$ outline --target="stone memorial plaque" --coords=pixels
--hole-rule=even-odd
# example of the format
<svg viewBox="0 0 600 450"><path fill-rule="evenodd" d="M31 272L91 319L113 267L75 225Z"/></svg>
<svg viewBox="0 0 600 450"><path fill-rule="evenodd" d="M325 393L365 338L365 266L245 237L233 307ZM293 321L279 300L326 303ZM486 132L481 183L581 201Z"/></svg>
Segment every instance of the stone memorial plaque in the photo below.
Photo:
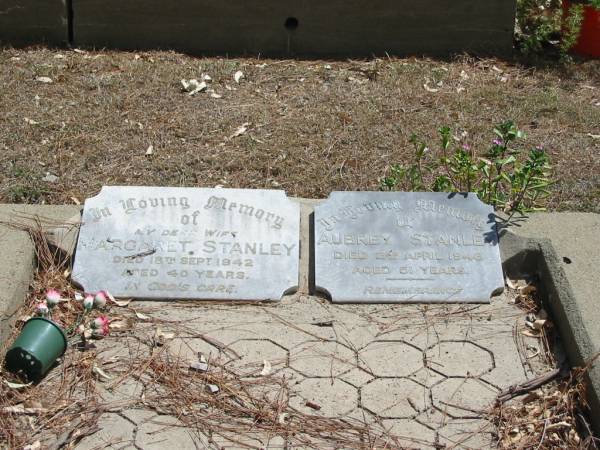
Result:
<svg viewBox="0 0 600 450"><path fill-rule="evenodd" d="M410 302L489 302L491 295L503 289L504 283L493 208L480 201L475 194L422 193L402 192L333 192L328 199L314 209L314 229L315 287L330 296L333 302L395 303Z"/></svg>
<svg viewBox="0 0 600 450"><path fill-rule="evenodd" d="M299 205L287 198L284 191L260 190L158 187L115 187L104 187L97 196L86 200L75 258L72 279L89 292L107 290L115 296L148 299L199 299L259 301L266 300L279 300L284 293L294 290L298 286L299 244Z"/></svg>

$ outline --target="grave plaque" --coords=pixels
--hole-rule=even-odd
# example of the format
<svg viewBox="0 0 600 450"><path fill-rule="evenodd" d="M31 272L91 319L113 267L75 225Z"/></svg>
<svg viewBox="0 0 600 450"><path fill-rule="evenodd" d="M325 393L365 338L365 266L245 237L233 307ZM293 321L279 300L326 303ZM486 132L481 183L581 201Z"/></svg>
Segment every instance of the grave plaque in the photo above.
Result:
<svg viewBox="0 0 600 450"><path fill-rule="evenodd" d="M279 300L284 293L294 290L298 284L299 242L299 205L288 199L283 191L261 190L158 187L115 187L104 187L98 195L86 200L76 252L72 278L87 291L107 290L115 296L149 299L199 299L259 301L264 300Z"/></svg>
<svg viewBox="0 0 600 450"><path fill-rule="evenodd" d="M315 208L314 221L315 287L331 296L333 302L395 303L410 302L489 302L491 295L502 289L504 284L493 208L480 201L475 194L422 193L402 192L333 192L328 199Z"/></svg>

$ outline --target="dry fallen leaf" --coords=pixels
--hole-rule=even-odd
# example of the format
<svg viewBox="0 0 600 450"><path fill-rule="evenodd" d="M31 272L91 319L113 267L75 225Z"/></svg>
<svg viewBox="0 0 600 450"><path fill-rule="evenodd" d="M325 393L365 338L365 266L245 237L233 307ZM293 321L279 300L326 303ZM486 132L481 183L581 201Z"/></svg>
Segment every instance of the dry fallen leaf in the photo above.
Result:
<svg viewBox="0 0 600 450"><path fill-rule="evenodd" d="M143 313L135 311L135 314L137 318L143 321L146 321L151 320L151 317Z"/></svg>
<svg viewBox="0 0 600 450"><path fill-rule="evenodd" d="M435 93L439 91L440 90L436 88L432 88L427 84L429 83L425 83L424 82L423 87L426 91L431 93Z"/></svg>
<svg viewBox="0 0 600 450"><path fill-rule="evenodd" d="M536 291L536 287L532 285L527 285L525 286L519 287L518 290L520 294L525 295L532 293Z"/></svg>
<svg viewBox="0 0 600 450"><path fill-rule="evenodd" d="M535 338L539 338L541 335L539 331L537 330L530 330L526 329L521 331L521 333L525 336Z"/></svg>
<svg viewBox="0 0 600 450"><path fill-rule="evenodd" d="M154 149L153 145L149 145L147 149L146 150L145 155L148 156L153 154L154 153Z"/></svg>
<svg viewBox="0 0 600 450"><path fill-rule="evenodd" d="M133 327L133 323L131 323L131 321L124 319L121 320L111 321L109 325L109 328L116 331L121 331L130 329Z"/></svg>
<svg viewBox="0 0 600 450"><path fill-rule="evenodd" d="M96 365L94 365L92 371L96 377L99 381L108 381L112 379L113 378L102 369Z"/></svg>
<svg viewBox="0 0 600 450"><path fill-rule="evenodd" d="M39 76L41 77L36 77L36 81L43 83L49 84L47 83L53 83L53 80L49 77L43 76Z"/></svg>
<svg viewBox="0 0 600 450"><path fill-rule="evenodd" d="M506 283L509 288L513 289L517 289L518 285L516 284L518 283L516 280L514 281L507 277L506 279Z"/></svg>
<svg viewBox="0 0 600 450"><path fill-rule="evenodd" d="M122 300L117 300L109 296L110 301L114 304L120 307L125 307L129 305L132 301L132 299Z"/></svg>
<svg viewBox="0 0 600 450"><path fill-rule="evenodd" d="M192 96L204 90L208 87L207 83L203 81L201 82L195 79L186 80L182 78L181 82L184 91L188 93L188 95Z"/></svg>
<svg viewBox="0 0 600 450"><path fill-rule="evenodd" d="M591 137L593 139L600 139L600 134L596 134L588 133L587 136Z"/></svg>
<svg viewBox="0 0 600 450"><path fill-rule="evenodd" d="M238 83L240 83L241 79L245 77L243 72L241 70L237 70L239 71L236 71L233 77L235 82Z"/></svg>
<svg viewBox="0 0 600 450"><path fill-rule="evenodd" d="M41 449L41 444L39 440L38 440L30 444L29 444L23 447L23 450L36 450Z"/></svg>
<svg viewBox="0 0 600 450"><path fill-rule="evenodd" d="M267 360L264 360L263 363L263 368L261 372L260 371L260 376L266 376L270 374L272 369L271 363Z"/></svg>
<svg viewBox="0 0 600 450"><path fill-rule="evenodd" d="M4 380L6 385L10 388L13 389L20 389L31 386L33 384L32 382L25 384L15 383Z"/></svg>
<svg viewBox="0 0 600 450"><path fill-rule="evenodd" d="M155 332L154 339L155 343L158 345L163 345L169 340L174 338L175 334L171 332L165 332L159 327L157 327Z"/></svg>
<svg viewBox="0 0 600 450"><path fill-rule="evenodd" d="M242 135L246 133L248 129L251 124L247 122L246 122L236 129L236 130L230 137L230 139L241 136Z"/></svg>
<svg viewBox="0 0 600 450"><path fill-rule="evenodd" d="M195 362L190 364L190 369L195 371L202 372L207 372L208 370L208 364L205 362Z"/></svg>

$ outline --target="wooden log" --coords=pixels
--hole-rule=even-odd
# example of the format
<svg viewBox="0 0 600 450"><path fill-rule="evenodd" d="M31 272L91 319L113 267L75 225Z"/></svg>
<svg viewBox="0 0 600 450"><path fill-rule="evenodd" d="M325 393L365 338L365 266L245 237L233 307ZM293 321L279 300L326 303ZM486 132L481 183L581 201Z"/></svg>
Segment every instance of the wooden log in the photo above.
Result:
<svg viewBox="0 0 600 450"><path fill-rule="evenodd" d="M62 46L68 42L68 34L67 5L66 0L0 0L0 44L6 45L21 46L33 44L44 44Z"/></svg>
<svg viewBox="0 0 600 450"><path fill-rule="evenodd" d="M73 0L74 20L74 40L76 45L130 49L134 50L155 48L174 49L195 54L287 56L338 57L421 54L444 55L468 51L483 54L505 54L511 52L514 26L515 0L243 0L180 0L175 2L160 0Z"/></svg>

